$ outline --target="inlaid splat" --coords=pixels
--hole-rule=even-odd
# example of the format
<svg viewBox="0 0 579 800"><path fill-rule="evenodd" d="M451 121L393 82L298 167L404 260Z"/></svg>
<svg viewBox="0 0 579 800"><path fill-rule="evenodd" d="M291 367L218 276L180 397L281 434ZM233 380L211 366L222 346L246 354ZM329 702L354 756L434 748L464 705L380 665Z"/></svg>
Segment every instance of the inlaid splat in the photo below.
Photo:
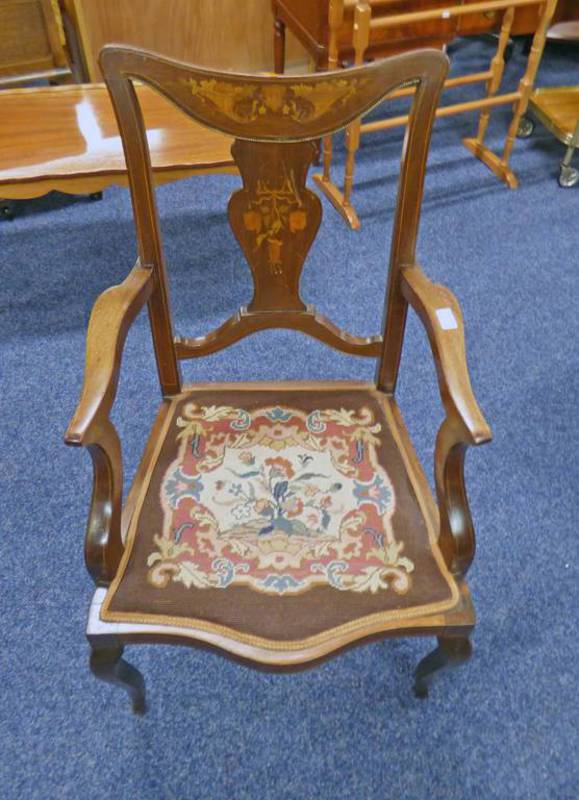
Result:
<svg viewBox="0 0 579 800"><path fill-rule="evenodd" d="M244 187L232 196L229 206L230 223L251 268L254 285L254 294L248 311L272 311L305 310L306 306L299 294L299 282L304 261L318 230L322 213L319 198L305 186L307 171L314 154L314 147L310 142L289 144L259 143L237 140L231 150L242 175Z"/></svg>

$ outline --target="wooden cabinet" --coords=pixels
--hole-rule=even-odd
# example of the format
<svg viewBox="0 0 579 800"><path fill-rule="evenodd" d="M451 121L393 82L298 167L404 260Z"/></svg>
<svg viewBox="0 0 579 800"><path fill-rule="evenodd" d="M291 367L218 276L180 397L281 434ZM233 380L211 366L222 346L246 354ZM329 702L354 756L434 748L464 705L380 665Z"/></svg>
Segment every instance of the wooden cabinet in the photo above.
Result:
<svg viewBox="0 0 579 800"><path fill-rule="evenodd" d="M66 0L67 5L72 5L89 77L93 81L102 81L102 76L98 64L98 52L107 43L131 44L182 60L216 68L244 71L273 70L273 19L270 0L193 0L70 0ZM288 37L289 60L304 59L303 50Z"/></svg>
<svg viewBox="0 0 579 800"><path fill-rule="evenodd" d="M70 76L71 72L64 46L64 37L58 5L50 0L0 0L0 86L27 81L39 78L61 79Z"/></svg>

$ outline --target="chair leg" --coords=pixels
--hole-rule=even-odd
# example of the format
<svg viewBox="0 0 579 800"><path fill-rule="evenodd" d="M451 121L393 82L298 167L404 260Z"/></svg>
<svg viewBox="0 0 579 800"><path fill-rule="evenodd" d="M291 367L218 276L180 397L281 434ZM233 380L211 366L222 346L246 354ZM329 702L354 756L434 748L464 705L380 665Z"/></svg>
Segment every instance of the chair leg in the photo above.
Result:
<svg viewBox="0 0 579 800"><path fill-rule="evenodd" d="M139 671L122 658L124 647L120 645L113 645L101 646L91 642L90 669L97 678L106 682L118 685L126 690L132 702L133 713L143 715L146 711L145 686L144 679Z"/></svg>
<svg viewBox="0 0 579 800"><path fill-rule="evenodd" d="M468 636L458 637L438 637L438 644L437 648L420 661L415 671L414 693L416 697L423 699L427 697L430 684L435 674L444 669L457 666L469 659L472 653L472 646Z"/></svg>

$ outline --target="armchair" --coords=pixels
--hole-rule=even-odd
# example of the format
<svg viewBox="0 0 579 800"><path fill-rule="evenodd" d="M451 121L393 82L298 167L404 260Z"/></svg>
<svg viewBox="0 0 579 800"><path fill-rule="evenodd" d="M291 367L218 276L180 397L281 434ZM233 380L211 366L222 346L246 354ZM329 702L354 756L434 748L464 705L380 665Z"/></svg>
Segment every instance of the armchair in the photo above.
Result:
<svg viewBox="0 0 579 800"><path fill-rule="evenodd" d="M421 51L338 72L300 76L245 76L202 69L129 47L109 46L102 51L101 62L123 139L137 232L138 261L126 280L98 298L89 323L85 378L80 402L66 434L66 443L88 447L94 462L94 486L86 540L86 565L96 585L87 628L93 674L128 691L136 713L146 710L142 675L121 658L126 644L147 642L204 646L262 668L289 670L311 665L348 646L387 636L437 636L439 646L416 667L415 693L424 698L434 673L468 659L475 617L465 577L474 553L474 533L462 474L466 447L489 441L491 434L473 396L466 365L462 316L456 298L447 290L430 282L416 264L415 249L428 145L437 101L447 70L447 59L438 51ZM362 338L343 331L303 301L299 289L301 268L321 222L321 202L305 185L317 138L331 134L378 104L393 88L411 82L417 85L403 155L382 335ZM252 271L253 299L217 329L200 338L174 337L147 143L133 80L145 81L199 122L236 138L231 150L244 182L229 202L228 219ZM342 352L377 359L376 382L247 383L182 385L178 362L216 352L253 333L275 327L299 330ZM116 391L123 346L130 323L147 303L163 400L123 510L121 445L109 415ZM437 507L394 398L408 305L415 310L427 330L437 368L445 416L437 438L435 456Z"/></svg>

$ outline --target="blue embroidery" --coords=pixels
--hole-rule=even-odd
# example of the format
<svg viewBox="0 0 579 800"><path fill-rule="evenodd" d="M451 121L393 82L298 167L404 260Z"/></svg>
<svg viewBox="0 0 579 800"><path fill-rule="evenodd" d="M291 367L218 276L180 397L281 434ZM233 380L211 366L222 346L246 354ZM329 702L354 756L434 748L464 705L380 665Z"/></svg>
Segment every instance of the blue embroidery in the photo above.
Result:
<svg viewBox="0 0 579 800"><path fill-rule="evenodd" d="M258 584L268 589L273 589L282 595L287 589L297 589L305 585L303 581L296 580L293 576L286 574L278 575L274 574L270 574Z"/></svg>
<svg viewBox="0 0 579 800"><path fill-rule="evenodd" d="M249 572L249 565L246 563L239 564L235 566L233 564L229 559L221 557L213 560L211 567L218 576L218 584L220 588L224 588L232 583L237 573L244 572Z"/></svg>
<svg viewBox="0 0 579 800"><path fill-rule="evenodd" d="M204 487L201 479L186 475L178 467L165 482L164 489L166 498L172 509L176 509L180 501L184 498L188 497L198 501L200 500L201 493Z"/></svg>
<svg viewBox="0 0 579 800"><path fill-rule="evenodd" d="M273 421L285 421L289 420L292 416L292 412L283 409L279 407L275 407L265 412L265 416Z"/></svg>
<svg viewBox="0 0 579 800"><path fill-rule="evenodd" d="M365 503L372 503L377 507L380 514L385 513L388 509L392 502L393 496L392 491L385 483L380 475L375 475L373 481L365 483L355 481L354 495L358 501L358 504Z"/></svg>
<svg viewBox="0 0 579 800"><path fill-rule="evenodd" d="M326 425L321 419L319 410L315 410L309 414L306 420L306 426L309 431L313 433L320 433L326 431Z"/></svg>
<svg viewBox="0 0 579 800"><path fill-rule="evenodd" d="M341 574L348 570L348 564L343 561L333 561L326 565L319 563L320 562L312 564L311 569L312 573L320 573L324 575L332 587L342 590L346 588L342 581Z"/></svg>
<svg viewBox="0 0 579 800"><path fill-rule="evenodd" d="M238 418L231 423L231 428L238 430L245 430L250 427L251 423L251 418L250 414L246 411L242 409L238 409Z"/></svg>

